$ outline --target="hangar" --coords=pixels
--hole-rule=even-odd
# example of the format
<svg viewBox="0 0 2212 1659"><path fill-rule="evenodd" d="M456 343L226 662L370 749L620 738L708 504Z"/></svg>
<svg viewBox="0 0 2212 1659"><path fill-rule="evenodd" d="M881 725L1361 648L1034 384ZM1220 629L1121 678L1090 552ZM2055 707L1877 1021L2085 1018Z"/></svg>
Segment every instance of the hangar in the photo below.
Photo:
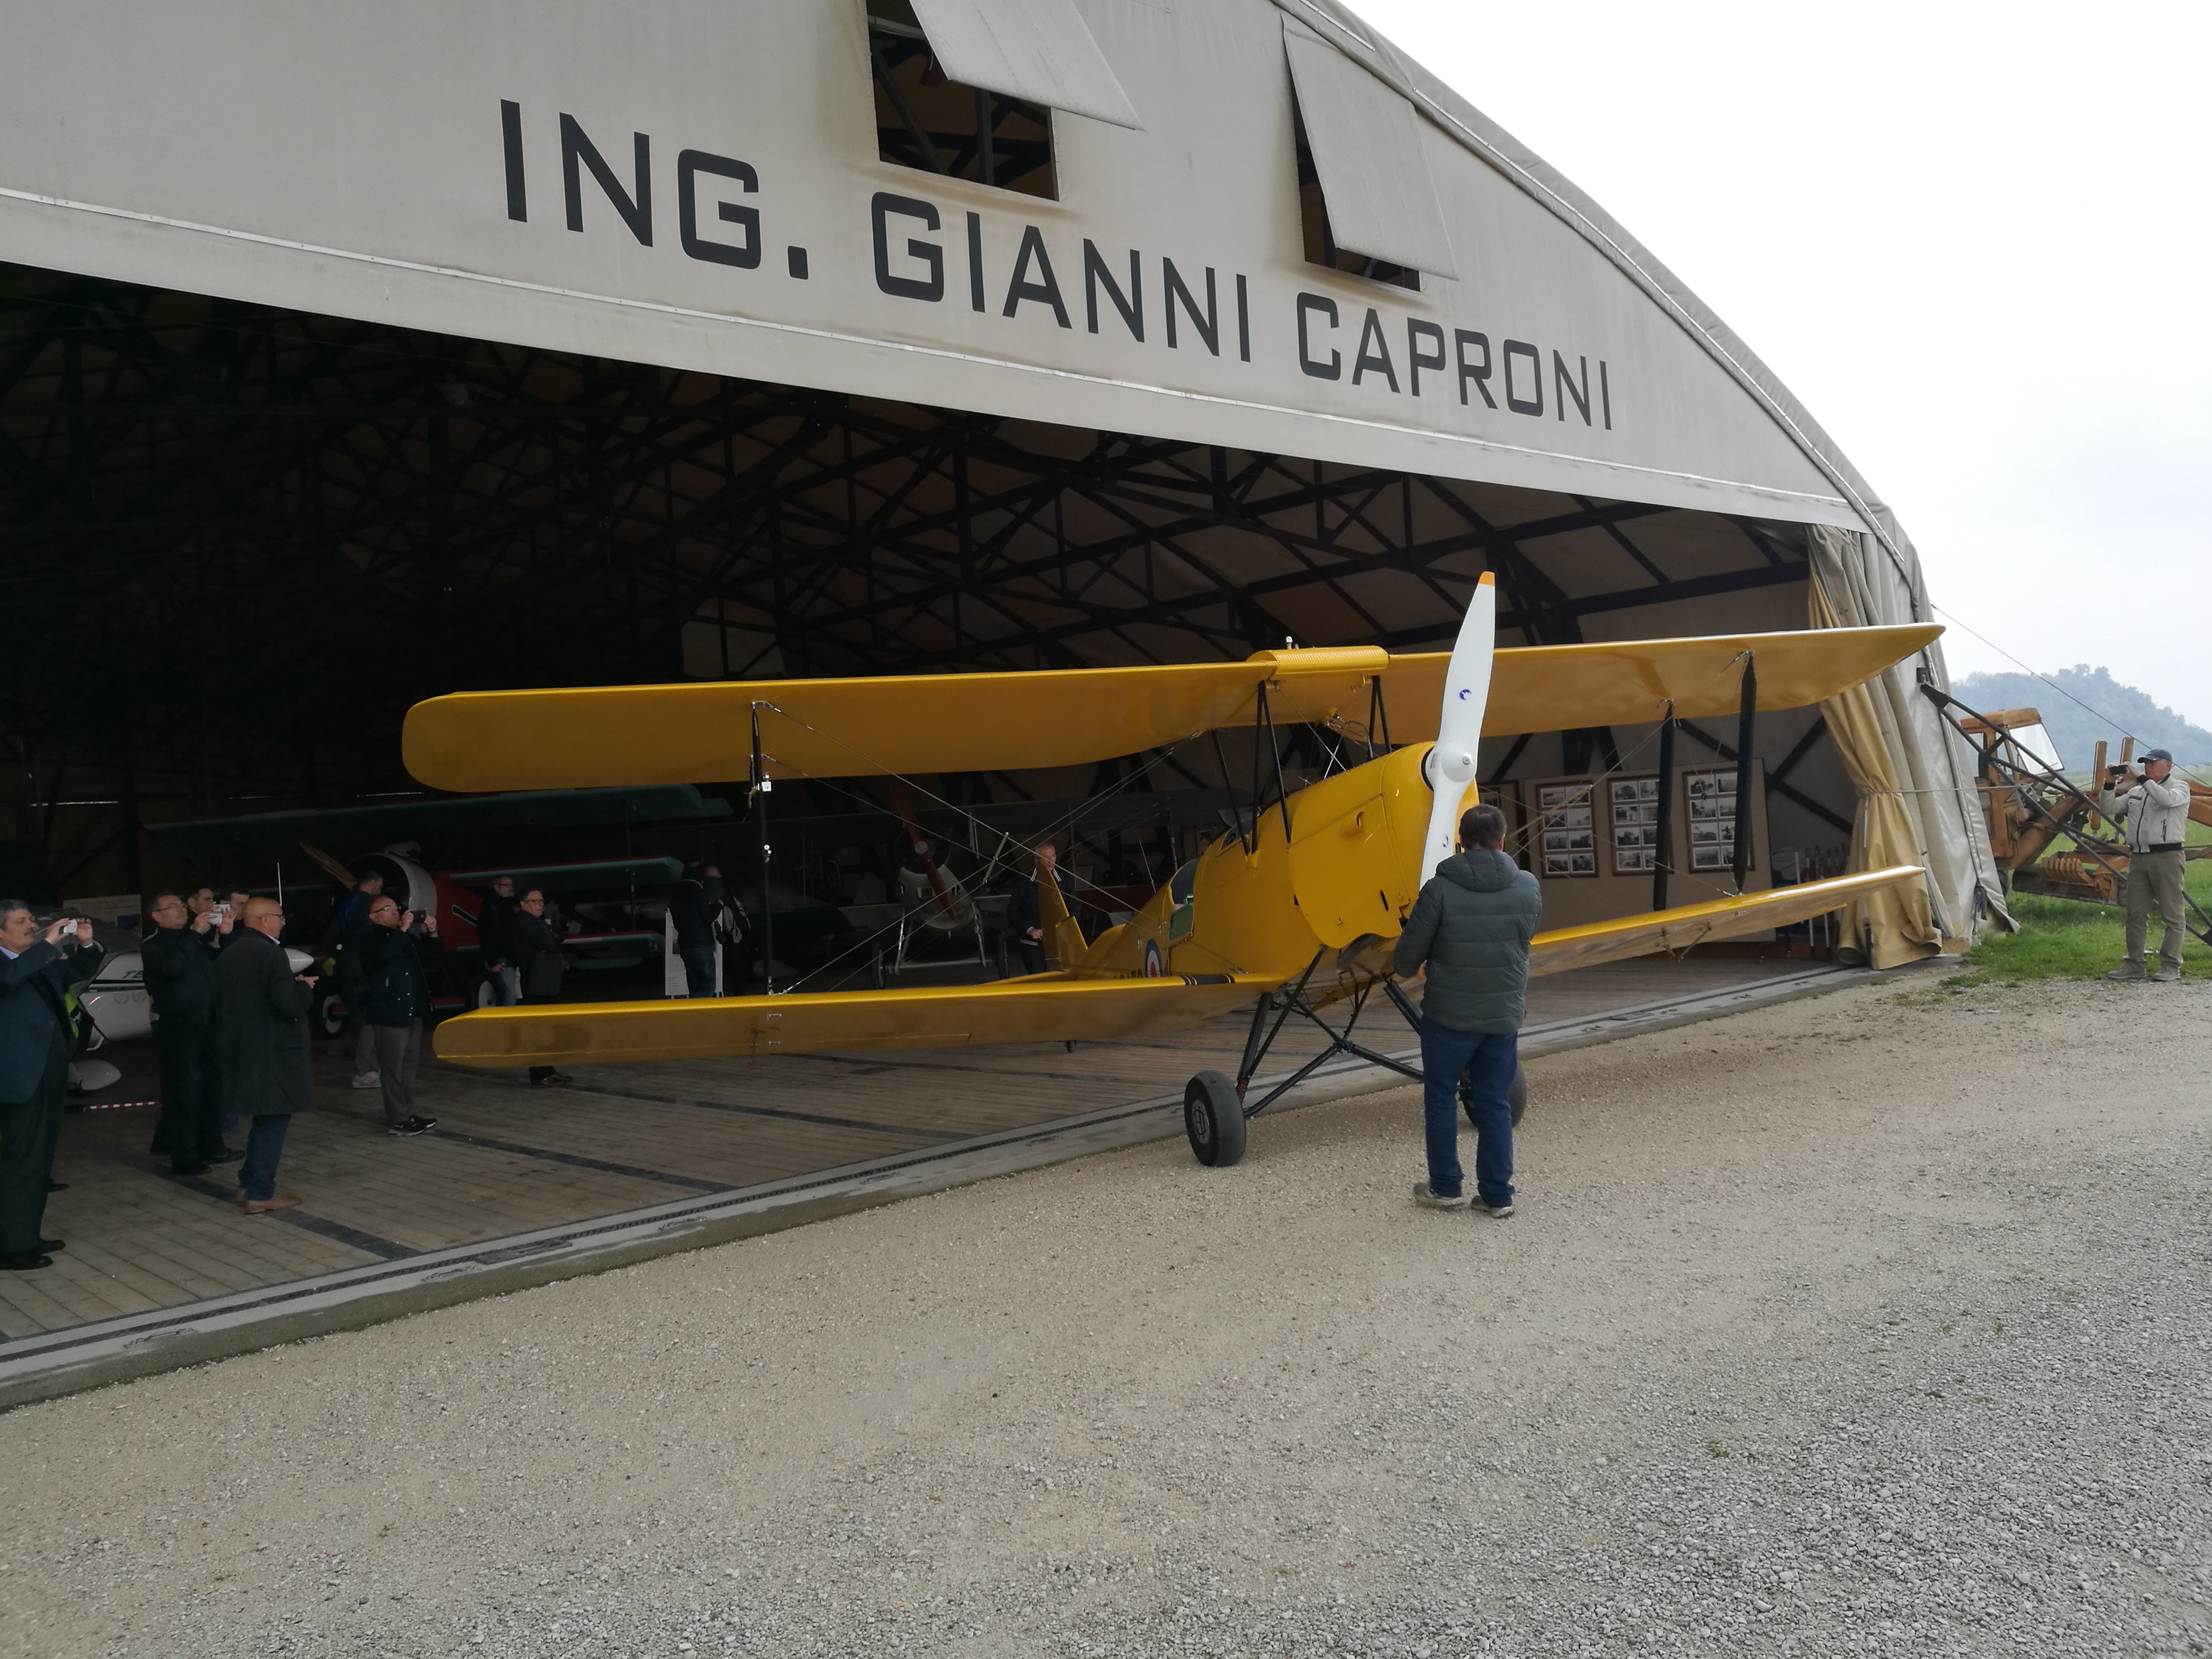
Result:
<svg viewBox="0 0 2212 1659"><path fill-rule="evenodd" d="M1223 659L1283 644L1446 645L1478 575L1496 574L1501 643L1550 643L1926 619L1927 593L1911 541L1836 447L1750 350L1601 208L1334 0L663 0L297 9L242 0L210 10L23 0L0 73L0 416L8 565L21 641L6 691L17 763L12 861L64 890L137 889L151 878L148 823L404 793L398 720L422 696L501 686ZM1855 693L1757 723L1759 882L1907 861L1928 869L1926 890L1854 921L1880 964L1959 947L2003 912L1966 755L1917 685L1948 684L1935 647ZM1560 921L1645 908L1655 865L1722 890L1720 848L1643 847L1601 788L1641 781L1665 735L1655 727L1562 731L1486 745L1482 776L1515 811ZM1217 827L1231 757L1133 756L1103 779L998 775L936 781L939 794L974 809L1138 793L1170 842ZM1671 732L1683 768L1735 766L1735 729L1685 720ZM1564 786L1598 791L1596 818L1566 826L1547 805ZM1292 767L1330 764L1323 733L1287 733ZM824 791L784 813L848 811L853 792ZM1144 848L1089 848L1100 879Z"/></svg>

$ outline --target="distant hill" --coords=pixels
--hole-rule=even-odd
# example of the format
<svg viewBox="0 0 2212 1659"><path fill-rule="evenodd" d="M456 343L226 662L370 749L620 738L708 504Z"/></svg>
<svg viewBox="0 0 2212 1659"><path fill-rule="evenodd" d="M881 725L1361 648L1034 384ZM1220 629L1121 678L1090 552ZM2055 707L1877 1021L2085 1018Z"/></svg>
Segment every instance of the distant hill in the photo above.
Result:
<svg viewBox="0 0 2212 1659"><path fill-rule="evenodd" d="M2079 665L2049 675L2071 698L2035 677L2022 673L1978 673L1955 681L1953 693L1968 705L1986 711L2031 706L2039 710L2067 769L2084 771L2092 763L2096 742L2108 741L2115 760L2124 732L2136 734L2139 748L2166 747L2183 766L2212 763L2212 732L2154 702L2145 693L2112 680L2106 668Z"/></svg>

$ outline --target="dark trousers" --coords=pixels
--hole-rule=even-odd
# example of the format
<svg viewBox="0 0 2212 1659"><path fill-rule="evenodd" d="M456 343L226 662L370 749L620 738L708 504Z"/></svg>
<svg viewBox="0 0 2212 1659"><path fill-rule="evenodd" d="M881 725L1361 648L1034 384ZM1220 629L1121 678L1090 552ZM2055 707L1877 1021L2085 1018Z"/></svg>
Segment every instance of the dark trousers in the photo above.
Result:
<svg viewBox="0 0 2212 1659"><path fill-rule="evenodd" d="M1431 1189L1442 1197L1459 1196L1464 1177L1457 1151L1458 1083L1463 1074L1470 1088L1469 1112L1476 1130L1476 1188L1483 1204L1495 1208L1510 1202L1514 1194L1510 1090L1517 1066L1517 1034L1491 1035L1458 1032L1425 1021L1422 1027L1425 1125Z"/></svg>
<svg viewBox="0 0 2212 1659"><path fill-rule="evenodd" d="M289 1128L290 1114L253 1115L239 1179L245 1199L264 1202L274 1196L276 1170Z"/></svg>
<svg viewBox="0 0 2212 1659"><path fill-rule="evenodd" d="M545 1006L556 1003L559 999L550 995L537 995L526 994L521 997L520 1006ZM555 1075L556 1068L550 1066L529 1067L529 1075L532 1081L538 1082Z"/></svg>
<svg viewBox="0 0 2212 1659"><path fill-rule="evenodd" d="M0 1254L34 1254L42 1231L44 1212L61 1121L66 1084L67 1050L58 1044L50 1048L46 1071L34 1094L22 1102L0 1103Z"/></svg>
<svg viewBox="0 0 2212 1659"><path fill-rule="evenodd" d="M418 1019L404 1025L374 1025L364 1028L373 1033L385 1120L388 1128L397 1127L416 1115L413 1092L422 1044L423 1022Z"/></svg>
<svg viewBox="0 0 2212 1659"><path fill-rule="evenodd" d="M716 993L716 970L718 952L712 942L695 947L678 946L678 953L685 971L688 996L691 998L713 997Z"/></svg>
<svg viewBox="0 0 2212 1659"><path fill-rule="evenodd" d="M1042 974L1046 969L1046 957L1042 941L1019 939L1016 942L1024 974Z"/></svg>
<svg viewBox="0 0 2212 1659"><path fill-rule="evenodd" d="M197 1170L218 1156L223 1149L222 1097L215 1031L208 1023L164 1018L156 1022L155 1031L161 1058L163 1106L159 1145L169 1154L173 1170Z"/></svg>

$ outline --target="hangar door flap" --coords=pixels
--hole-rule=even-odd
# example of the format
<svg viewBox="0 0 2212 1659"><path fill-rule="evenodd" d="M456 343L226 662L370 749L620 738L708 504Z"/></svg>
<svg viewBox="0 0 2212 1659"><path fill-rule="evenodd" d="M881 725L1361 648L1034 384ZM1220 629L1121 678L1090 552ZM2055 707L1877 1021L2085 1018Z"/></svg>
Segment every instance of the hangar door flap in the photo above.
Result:
<svg viewBox="0 0 2212 1659"><path fill-rule="evenodd" d="M913 0L915 15L939 64L951 80L1130 129L1142 128L1130 99L1072 0Z"/></svg>
<svg viewBox="0 0 2212 1659"><path fill-rule="evenodd" d="M1442 276L1457 276L1456 267L1438 198L1424 154L1419 116L1407 98L1294 20L1284 19L1284 41L1334 240L1347 251Z"/></svg>

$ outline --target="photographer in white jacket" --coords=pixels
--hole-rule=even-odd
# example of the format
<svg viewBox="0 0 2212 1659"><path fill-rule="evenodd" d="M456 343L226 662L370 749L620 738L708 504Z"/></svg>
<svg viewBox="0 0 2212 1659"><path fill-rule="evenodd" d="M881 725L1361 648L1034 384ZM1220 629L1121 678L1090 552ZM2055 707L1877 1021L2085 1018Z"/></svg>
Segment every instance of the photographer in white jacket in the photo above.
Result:
<svg viewBox="0 0 2212 1659"><path fill-rule="evenodd" d="M2173 776L2171 754L2160 748L2145 752L2140 775L2125 763L2111 767L2096 805L2101 813L2116 822L2124 820L2130 864L2125 885L2125 960L2106 977L2115 981L2179 981L2185 939L2184 860L2191 792L2187 778ZM2145 960L2150 910L2154 900L2162 918L2161 963L2154 975L2147 974Z"/></svg>

